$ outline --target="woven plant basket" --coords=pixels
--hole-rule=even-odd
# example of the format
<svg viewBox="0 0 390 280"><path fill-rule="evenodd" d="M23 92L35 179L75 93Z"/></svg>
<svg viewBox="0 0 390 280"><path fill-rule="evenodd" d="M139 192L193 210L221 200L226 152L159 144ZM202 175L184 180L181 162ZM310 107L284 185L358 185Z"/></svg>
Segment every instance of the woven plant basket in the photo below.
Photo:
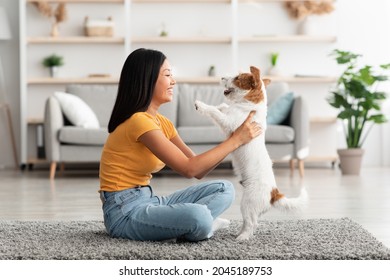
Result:
<svg viewBox="0 0 390 280"><path fill-rule="evenodd" d="M112 37L114 32L114 24L110 16L107 20L90 20L87 16L85 19L85 27L84 25L85 36L92 37Z"/></svg>

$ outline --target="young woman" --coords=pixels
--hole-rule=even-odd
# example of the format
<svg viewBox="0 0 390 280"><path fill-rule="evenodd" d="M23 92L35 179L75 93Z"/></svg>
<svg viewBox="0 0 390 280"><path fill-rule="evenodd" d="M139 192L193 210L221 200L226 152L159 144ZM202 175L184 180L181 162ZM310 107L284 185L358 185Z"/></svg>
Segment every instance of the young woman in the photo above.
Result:
<svg viewBox="0 0 390 280"><path fill-rule="evenodd" d="M246 120L231 136L214 148L198 156L183 142L172 123L165 117L158 113L159 105L173 100L173 88L176 83L172 76L170 64L165 55L159 51L146 49L137 49L129 55L123 67L120 78L117 97L108 126L109 135L103 148L100 166L100 196L102 200L105 226L110 236L139 240L166 240L180 237L190 241L198 241L211 237L214 231L228 225L229 221L217 217L230 206L234 198L234 189L232 184L224 179L205 182L175 192L168 196L155 196L150 185L151 174L160 170L166 165L187 178L202 178L212 170L231 152L259 135L261 130L257 123L251 122L252 112Z"/></svg>

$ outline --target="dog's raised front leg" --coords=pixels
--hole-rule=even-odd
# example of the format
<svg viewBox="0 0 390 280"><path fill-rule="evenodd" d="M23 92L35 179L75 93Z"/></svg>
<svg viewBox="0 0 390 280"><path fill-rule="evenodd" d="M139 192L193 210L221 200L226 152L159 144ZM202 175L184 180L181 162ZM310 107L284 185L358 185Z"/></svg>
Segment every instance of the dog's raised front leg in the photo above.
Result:
<svg viewBox="0 0 390 280"><path fill-rule="evenodd" d="M227 123L227 118L226 114L221 111L218 107L214 106L208 105L198 100L196 101L195 102L195 107L197 111L201 114L209 117L215 122L223 129L225 130L227 128L226 121ZM224 108L228 108L222 104L221 104Z"/></svg>
<svg viewBox="0 0 390 280"><path fill-rule="evenodd" d="M229 105L225 103L223 103L217 106L215 107L222 112L223 112L230 107L229 106Z"/></svg>

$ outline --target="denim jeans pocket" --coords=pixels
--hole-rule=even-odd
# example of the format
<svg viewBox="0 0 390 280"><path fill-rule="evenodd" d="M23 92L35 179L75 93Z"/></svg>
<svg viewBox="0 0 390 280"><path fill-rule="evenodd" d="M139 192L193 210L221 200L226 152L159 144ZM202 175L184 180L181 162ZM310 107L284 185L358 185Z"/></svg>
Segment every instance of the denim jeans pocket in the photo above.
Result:
<svg viewBox="0 0 390 280"><path fill-rule="evenodd" d="M115 198L116 203L119 205L123 215L127 213L139 203L136 203L136 202L140 196L140 189L136 188L138 189L132 189L121 192L116 195Z"/></svg>

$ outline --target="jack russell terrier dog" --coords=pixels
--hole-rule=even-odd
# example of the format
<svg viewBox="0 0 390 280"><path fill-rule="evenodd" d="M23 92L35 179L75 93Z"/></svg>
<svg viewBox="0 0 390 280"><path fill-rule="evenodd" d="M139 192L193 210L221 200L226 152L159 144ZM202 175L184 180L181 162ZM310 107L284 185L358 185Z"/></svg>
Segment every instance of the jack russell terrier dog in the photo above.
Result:
<svg viewBox="0 0 390 280"><path fill-rule="evenodd" d="M250 66L250 73L242 73L232 78L222 78L222 83L225 88L224 94L230 105L224 103L218 106L207 105L200 101L195 101L195 106L200 114L210 117L223 131L227 136L234 132L245 120L251 111L257 111L252 120L258 122L262 129L261 135L255 138L250 142L238 148L232 153L233 159L233 164L236 174L242 178L240 182L243 187L243 194L240 206L243 220L243 224L237 240L248 240L253 234L257 225L257 220L260 215L266 212L273 206L280 209L287 210L298 210L304 207L308 198L305 189L301 189L301 194L296 198L286 198L277 188L272 166L273 164L265 145L265 134L267 126L266 122L267 110L267 99L266 86L270 83L270 79L260 79L260 69Z"/></svg>

